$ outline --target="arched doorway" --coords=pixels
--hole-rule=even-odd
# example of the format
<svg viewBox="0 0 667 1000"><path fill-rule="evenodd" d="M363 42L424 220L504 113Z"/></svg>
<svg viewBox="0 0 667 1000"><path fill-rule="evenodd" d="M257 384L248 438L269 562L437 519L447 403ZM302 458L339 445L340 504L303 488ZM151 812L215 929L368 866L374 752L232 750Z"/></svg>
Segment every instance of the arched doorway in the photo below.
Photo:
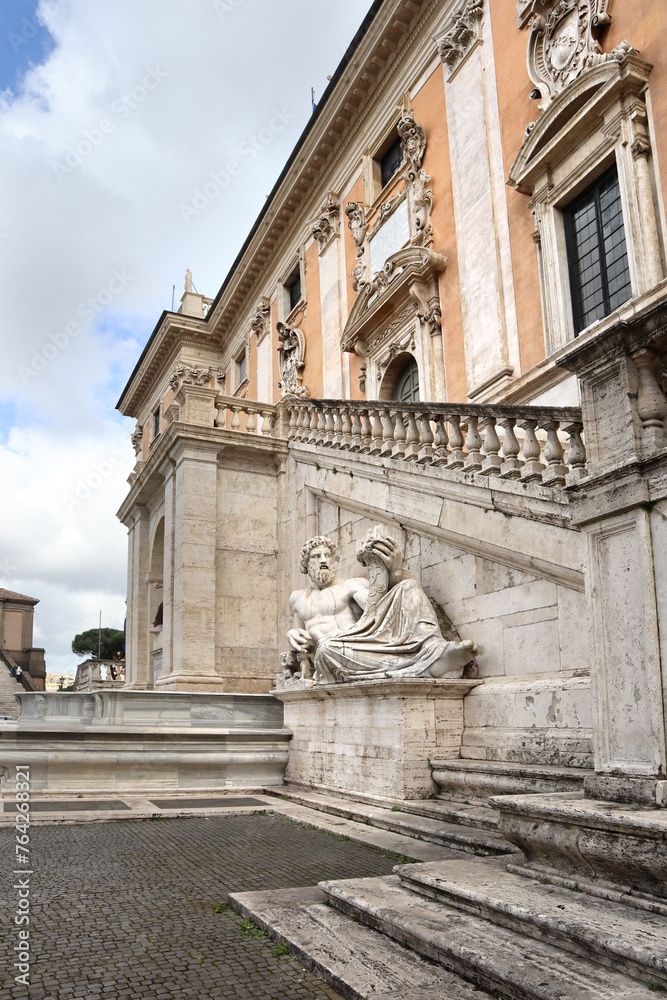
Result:
<svg viewBox="0 0 667 1000"><path fill-rule="evenodd" d="M416 402L420 401L419 371L416 359L409 353L403 352L394 359L388 367L382 382L379 399L384 400L394 400L402 402Z"/></svg>

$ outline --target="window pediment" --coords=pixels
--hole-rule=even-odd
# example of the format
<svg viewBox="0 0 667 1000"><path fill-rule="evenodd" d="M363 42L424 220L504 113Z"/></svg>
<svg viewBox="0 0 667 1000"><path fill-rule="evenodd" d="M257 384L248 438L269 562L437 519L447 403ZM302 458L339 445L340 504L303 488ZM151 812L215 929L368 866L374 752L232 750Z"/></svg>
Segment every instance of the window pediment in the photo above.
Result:
<svg viewBox="0 0 667 1000"><path fill-rule="evenodd" d="M554 166L570 153L577 141L579 135L603 126L604 113L619 99L619 95L640 95L645 89L652 66L640 58L636 50L627 43L622 43L616 49L602 57L596 64L582 73L553 99L540 118L526 127L522 145L510 169L508 183L523 193L532 195L538 176Z"/></svg>
<svg viewBox="0 0 667 1000"><path fill-rule="evenodd" d="M439 325L438 286L437 275L446 269L447 260L443 255L423 247L407 247L391 255L386 261L382 270L369 282L363 285L351 311L342 338L342 350L363 355L393 316L412 302L416 303L416 310L423 323Z"/></svg>

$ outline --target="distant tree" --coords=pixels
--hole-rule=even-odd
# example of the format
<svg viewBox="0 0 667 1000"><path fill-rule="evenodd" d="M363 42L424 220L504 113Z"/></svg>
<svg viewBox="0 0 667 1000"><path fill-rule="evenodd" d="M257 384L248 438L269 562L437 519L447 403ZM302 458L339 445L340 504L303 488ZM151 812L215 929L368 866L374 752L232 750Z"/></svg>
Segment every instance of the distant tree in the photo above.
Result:
<svg viewBox="0 0 667 1000"><path fill-rule="evenodd" d="M124 641L124 632L113 628L101 628L101 639L100 656L102 660L124 659L123 645ZM96 627L75 636L72 646L72 651L79 656L98 658L98 643L99 631Z"/></svg>

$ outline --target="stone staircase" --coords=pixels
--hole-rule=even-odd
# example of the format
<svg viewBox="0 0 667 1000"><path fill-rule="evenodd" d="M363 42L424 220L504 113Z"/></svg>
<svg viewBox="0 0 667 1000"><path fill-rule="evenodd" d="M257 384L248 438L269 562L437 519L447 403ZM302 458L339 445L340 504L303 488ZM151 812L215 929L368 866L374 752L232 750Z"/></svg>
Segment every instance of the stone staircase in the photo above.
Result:
<svg viewBox="0 0 667 1000"><path fill-rule="evenodd" d="M506 841L498 831L497 814L488 807L434 800L409 800L365 797L365 800L311 790L292 785L265 788L267 794L289 800L306 807L463 852L483 856L494 856L516 853L518 849Z"/></svg>
<svg viewBox="0 0 667 1000"><path fill-rule="evenodd" d="M308 889L234 894L229 897L232 906L285 944L345 997L371 1000L481 1000L492 997L508 1000L646 1000L667 997L667 918L620 903L605 901L555 886L545 886L505 871L506 859L473 857L462 852L460 859L396 866L392 876L324 882Z"/></svg>
<svg viewBox="0 0 667 1000"><path fill-rule="evenodd" d="M0 656L0 716L9 716L15 719L18 717L19 709L18 701L16 695L23 691L24 688L20 681L10 675L10 665L6 662L4 654Z"/></svg>
<svg viewBox="0 0 667 1000"><path fill-rule="evenodd" d="M450 848L444 860L396 865L391 876L326 882L300 890L232 894L231 905L289 947L344 997L359 1000L554 1000L667 1000L667 906L658 897L652 907L642 898L588 893L585 881L570 886L519 874L522 856L498 831L498 813L484 804L487 794L560 792L567 801L581 788L586 772L570 768L518 765L484 761L447 760L430 762L440 793L435 799L398 800L348 796L291 785L267 789L271 794L317 810Z"/></svg>

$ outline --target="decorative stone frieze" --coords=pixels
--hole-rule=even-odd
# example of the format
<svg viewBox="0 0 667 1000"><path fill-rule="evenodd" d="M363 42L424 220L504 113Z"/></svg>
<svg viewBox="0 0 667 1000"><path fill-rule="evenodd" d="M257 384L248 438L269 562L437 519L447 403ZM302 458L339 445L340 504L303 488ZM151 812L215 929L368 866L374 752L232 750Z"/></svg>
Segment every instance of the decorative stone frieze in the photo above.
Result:
<svg viewBox="0 0 667 1000"><path fill-rule="evenodd" d="M482 22L484 10L484 0L465 0L457 6L444 34L437 39L438 52L443 63L449 67L450 77L458 67L463 59L477 41L481 40Z"/></svg>
<svg viewBox="0 0 667 1000"><path fill-rule="evenodd" d="M321 209L320 214L316 220L312 223L311 229L311 233L318 243L320 256L325 251L330 244L339 234L339 217L340 205L338 199L330 192Z"/></svg>
<svg viewBox="0 0 667 1000"><path fill-rule="evenodd" d="M256 311L251 318L250 325L251 333L255 333L258 345L269 332L270 308L270 299L264 296L258 302Z"/></svg>
<svg viewBox="0 0 667 1000"><path fill-rule="evenodd" d="M202 387L209 386L211 377L211 371L210 367L204 368L195 368L181 365L177 365L174 369L169 379L169 386L173 389L175 393L180 389L183 384Z"/></svg>
<svg viewBox="0 0 667 1000"><path fill-rule="evenodd" d="M279 322L277 328L280 345L278 349L281 379L280 386L283 398L287 396L305 397L309 396L309 391L306 386L302 385L300 373L305 363L305 338L301 330Z"/></svg>

